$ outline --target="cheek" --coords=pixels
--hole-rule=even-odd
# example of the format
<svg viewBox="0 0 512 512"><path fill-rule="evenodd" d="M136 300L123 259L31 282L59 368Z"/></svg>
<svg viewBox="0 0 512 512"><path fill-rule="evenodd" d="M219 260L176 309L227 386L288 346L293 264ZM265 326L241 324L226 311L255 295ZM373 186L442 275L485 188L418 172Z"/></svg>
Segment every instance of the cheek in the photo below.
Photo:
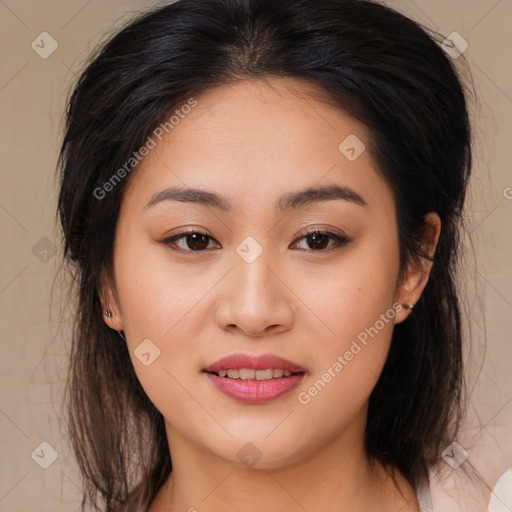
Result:
<svg viewBox="0 0 512 512"><path fill-rule="evenodd" d="M314 328L318 333L318 338L326 343L324 353L329 353L328 346L332 346L337 350L343 348L367 328L371 327L393 305L398 267L398 251L392 243L377 243L373 239L361 243L347 252L331 267L309 272L306 278L297 279L298 287L296 291L311 312L311 326L313 321L319 326ZM379 326L385 337L390 337L389 321L384 329L379 321ZM387 315L393 316L394 310Z"/></svg>
<svg viewBox="0 0 512 512"><path fill-rule="evenodd" d="M123 328L125 332L131 360L139 381L150 398L160 410L169 403L185 403L187 399L178 383L186 381L193 366L184 364L191 361L191 354L197 346L194 339L190 334L196 332L197 324L194 320L199 299L204 292L204 282L194 273L182 266L185 270L181 271L180 266L170 264L165 252L161 248L142 244L133 239L120 237L115 263L115 275Z"/></svg>
<svg viewBox="0 0 512 512"><path fill-rule="evenodd" d="M130 243L129 239L124 245L119 247L119 253L123 253L116 262L116 283L119 294L122 318L125 329L133 339L150 336L160 339L170 338L174 330L179 330L181 321L191 312L204 292L205 285L201 277L201 269L193 264L174 264L164 248L150 244Z"/></svg>
<svg viewBox="0 0 512 512"><path fill-rule="evenodd" d="M350 417L365 403L377 381L386 360L392 336L396 311L393 301L398 265L398 252L392 244L378 246L374 243L368 245L366 251L362 246L344 261L329 279L324 277L322 287L311 287L312 281L302 292L316 314L313 321L317 324L313 356L315 372L311 384L299 402L313 411L323 409L323 414L327 414L332 421L340 421L340 415Z"/></svg>
<svg viewBox="0 0 512 512"><path fill-rule="evenodd" d="M379 295L374 288L370 288L373 298L365 297L356 305L350 300L345 303L338 303L333 311L332 324L337 335L333 343L333 336L317 336L312 357L314 371L309 378L306 386L298 391L297 396L298 407L308 419L306 425L313 438L321 430L325 438L336 436L340 429L348 426L359 414L369 399L386 361L393 332L395 310L389 300L384 299L390 291ZM359 295L363 294L365 288L360 288Z"/></svg>
<svg viewBox="0 0 512 512"><path fill-rule="evenodd" d="M192 280L169 265L164 265L160 259L156 259L149 254L134 254L123 262L124 267L118 270L118 288L128 348L135 373L142 387L156 408L177 427L187 417L204 414L200 409L194 410L195 406L187 391L190 387L192 372L199 374L199 364L193 356L201 353L197 339L192 335L197 333L196 309L202 286L199 277ZM188 411L185 415L177 411ZM187 426L183 424L185 431Z"/></svg>

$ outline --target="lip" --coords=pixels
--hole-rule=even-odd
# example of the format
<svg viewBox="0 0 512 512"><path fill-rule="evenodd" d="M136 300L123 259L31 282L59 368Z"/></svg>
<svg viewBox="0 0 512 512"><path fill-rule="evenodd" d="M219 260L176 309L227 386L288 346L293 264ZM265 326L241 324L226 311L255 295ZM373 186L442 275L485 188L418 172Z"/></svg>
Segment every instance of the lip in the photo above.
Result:
<svg viewBox="0 0 512 512"><path fill-rule="evenodd" d="M212 373L205 373L206 376L218 390L227 396L245 404L261 404L273 401L297 387L305 376L305 373L292 374L291 376L263 381L233 379L222 377Z"/></svg>
<svg viewBox="0 0 512 512"><path fill-rule="evenodd" d="M308 371L293 362L272 354L253 355L240 353L236 353L222 358L202 370L206 376L220 392L233 399L246 404L260 404L272 401L289 392L300 384ZM293 373L289 377L285 377L259 381L255 379L247 380L222 377L215 374L221 370L236 369L242 368L258 370L273 369L282 369Z"/></svg>
<svg viewBox="0 0 512 512"><path fill-rule="evenodd" d="M237 353L222 358L202 370L205 372L216 373L222 370L247 368L248 369L262 370L269 369L281 369L290 371L292 373L304 373L308 371L295 363L272 354L251 355L241 353Z"/></svg>

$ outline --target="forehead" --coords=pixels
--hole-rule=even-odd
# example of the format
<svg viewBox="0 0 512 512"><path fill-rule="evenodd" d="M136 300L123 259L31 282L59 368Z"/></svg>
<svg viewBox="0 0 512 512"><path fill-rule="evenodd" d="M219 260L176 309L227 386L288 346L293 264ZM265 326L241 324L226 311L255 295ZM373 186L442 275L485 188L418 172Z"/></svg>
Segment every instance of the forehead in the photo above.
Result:
<svg viewBox="0 0 512 512"><path fill-rule="evenodd" d="M197 104L182 114L172 128L145 158L134 176L127 195L148 199L163 188L179 186L212 190L227 197L244 197L244 207L256 207L264 197L274 205L274 198L292 190L338 183L361 190L375 189L375 198L379 199L388 187L377 171L376 165L367 149L370 144L369 132L363 124L329 102L324 92L309 84L291 79L268 79L264 81L251 80L212 89L194 98ZM349 159L345 153L347 139L361 154L355 159Z"/></svg>

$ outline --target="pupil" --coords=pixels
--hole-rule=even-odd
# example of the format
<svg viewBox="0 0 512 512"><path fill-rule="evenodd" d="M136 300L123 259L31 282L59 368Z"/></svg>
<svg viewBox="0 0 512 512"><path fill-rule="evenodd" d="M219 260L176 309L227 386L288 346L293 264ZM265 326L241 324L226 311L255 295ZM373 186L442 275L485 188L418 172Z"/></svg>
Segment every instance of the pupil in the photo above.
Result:
<svg viewBox="0 0 512 512"><path fill-rule="evenodd" d="M309 238L314 240L314 241L315 246L311 248L321 249L325 248L328 244L324 242L326 242L328 238L326 235L318 233L313 233L315 234L311 234ZM318 237L322 240L323 238L324 243L322 244L323 243L318 244L317 239L318 241Z"/></svg>
<svg viewBox="0 0 512 512"><path fill-rule="evenodd" d="M201 234L195 233L197 234L193 234L189 235L188 240L193 239L192 243L187 243L188 247L195 250L199 250L203 249L207 247L206 236ZM202 243L196 239L202 239Z"/></svg>

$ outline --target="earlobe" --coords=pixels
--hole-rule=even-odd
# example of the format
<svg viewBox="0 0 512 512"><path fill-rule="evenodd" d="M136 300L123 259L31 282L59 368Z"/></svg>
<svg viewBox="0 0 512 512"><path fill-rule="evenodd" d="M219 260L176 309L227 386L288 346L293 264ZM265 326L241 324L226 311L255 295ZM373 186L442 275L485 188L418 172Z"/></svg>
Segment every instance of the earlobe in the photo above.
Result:
<svg viewBox="0 0 512 512"><path fill-rule="evenodd" d="M428 280L428 272L418 267L418 264L414 264L409 266L407 277L400 289L401 290L400 294L399 303L402 307L397 313L395 323L399 323L406 319L413 311L415 305L419 299L424 288Z"/></svg>
<svg viewBox="0 0 512 512"><path fill-rule="evenodd" d="M110 285L105 285L100 293L100 301L102 306L103 314L103 318L107 326L117 331L123 330L122 321L117 301L115 296L112 290Z"/></svg>
<svg viewBox="0 0 512 512"><path fill-rule="evenodd" d="M402 309L396 314L396 319L395 323L399 323L406 319L412 312L414 306L419 300L428 281L433 264L433 260L440 234L441 226L441 221L438 215L434 212L429 212L425 217L425 224L424 249L428 257L422 257L414 260L409 264L406 277L399 289L399 296L398 303L402 305Z"/></svg>

